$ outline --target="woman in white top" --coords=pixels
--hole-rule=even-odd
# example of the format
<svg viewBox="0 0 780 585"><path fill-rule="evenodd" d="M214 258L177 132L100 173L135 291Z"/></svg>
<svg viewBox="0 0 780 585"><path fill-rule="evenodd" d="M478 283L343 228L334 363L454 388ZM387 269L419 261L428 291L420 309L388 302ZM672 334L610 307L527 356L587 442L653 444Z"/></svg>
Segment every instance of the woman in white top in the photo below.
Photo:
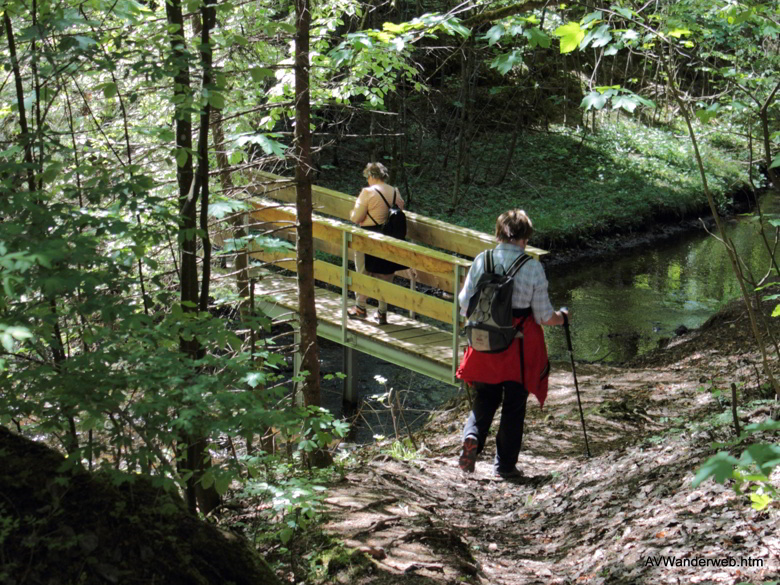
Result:
<svg viewBox="0 0 780 585"><path fill-rule="evenodd" d="M389 175L386 167L380 163L368 163L363 172L369 187L363 188L350 215L350 219L361 227L370 231L380 231L382 225L386 222L390 209L389 205L396 204L400 209L404 209L404 201L397 189L385 182ZM368 255L361 252L355 252L355 259L357 273L366 274L392 283L394 272L407 268L387 260ZM350 318L367 319L367 295L357 294L356 299L356 305L347 311ZM379 324L387 324L387 302L379 298L379 307L375 320Z"/></svg>

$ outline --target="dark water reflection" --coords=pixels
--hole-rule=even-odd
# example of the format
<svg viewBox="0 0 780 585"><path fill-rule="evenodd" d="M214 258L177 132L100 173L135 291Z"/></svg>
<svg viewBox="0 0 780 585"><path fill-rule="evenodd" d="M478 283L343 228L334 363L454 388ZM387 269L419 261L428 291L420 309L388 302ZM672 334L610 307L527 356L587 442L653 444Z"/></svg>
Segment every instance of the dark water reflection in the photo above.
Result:
<svg viewBox="0 0 780 585"><path fill-rule="evenodd" d="M721 243L701 229L642 249L634 249L625 254L605 259L579 261L573 265L550 267L547 271L550 282L550 296L554 306L569 306L572 313L571 327L575 356L578 360L603 360L607 362L622 362L657 347L660 339L674 337L676 329L682 325L689 328L699 327L721 306L741 294L728 257ZM740 255L755 274L762 275L767 271L769 254L759 237L756 223L747 218L728 222L728 232ZM561 328L546 328L550 359L568 359L564 336Z"/></svg>

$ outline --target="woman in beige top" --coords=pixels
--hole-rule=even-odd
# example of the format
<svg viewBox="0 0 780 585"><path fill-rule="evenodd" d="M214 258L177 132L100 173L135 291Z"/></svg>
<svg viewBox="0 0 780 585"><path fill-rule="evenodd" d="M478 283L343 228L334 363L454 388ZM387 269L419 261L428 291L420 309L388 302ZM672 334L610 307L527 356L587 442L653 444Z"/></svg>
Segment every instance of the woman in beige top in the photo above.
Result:
<svg viewBox="0 0 780 585"><path fill-rule="evenodd" d="M378 232L387 219L390 207L395 203L399 208L404 209L404 202L398 190L385 182L388 177L388 170L382 163L368 163L363 171L368 183L368 187L364 188L359 195L350 216L351 220L365 229ZM394 271L406 269L404 266L356 251L355 256L356 269L358 273L366 274L392 283ZM356 297L356 305L348 310L349 317L359 319L367 319L367 296L359 294ZM387 302L379 298L379 307L375 320L379 324L387 324Z"/></svg>

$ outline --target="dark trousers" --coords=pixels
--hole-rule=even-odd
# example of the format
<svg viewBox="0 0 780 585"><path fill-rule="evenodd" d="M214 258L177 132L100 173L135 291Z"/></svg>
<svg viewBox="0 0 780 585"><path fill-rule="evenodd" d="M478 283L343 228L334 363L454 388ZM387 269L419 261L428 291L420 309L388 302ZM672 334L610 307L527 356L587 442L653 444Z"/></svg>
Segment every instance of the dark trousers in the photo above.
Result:
<svg viewBox="0 0 780 585"><path fill-rule="evenodd" d="M499 427L496 438L496 456L494 465L497 471L510 471L515 468L521 447L528 392L521 383L509 381L499 384L474 383L476 393L472 409L464 429L463 436L464 441L468 436L476 437L478 442L478 453L483 450L492 421L499 406L503 403Z"/></svg>

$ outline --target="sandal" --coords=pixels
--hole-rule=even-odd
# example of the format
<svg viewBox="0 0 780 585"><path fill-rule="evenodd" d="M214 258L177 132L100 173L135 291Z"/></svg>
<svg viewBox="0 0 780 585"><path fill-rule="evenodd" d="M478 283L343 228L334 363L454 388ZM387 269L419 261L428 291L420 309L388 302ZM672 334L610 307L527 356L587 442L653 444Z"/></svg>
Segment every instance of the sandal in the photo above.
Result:
<svg viewBox="0 0 780 585"><path fill-rule="evenodd" d="M385 325L388 323L387 318L387 313L385 312L377 311L375 315L374 320L377 324L381 325Z"/></svg>
<svg viewBox="0 0 780 585"><path fill-rule="evenodd" d="M347 310L347 314L349 318L356 319L365 320L367 317L367 309L356 305Z"/></svg>

